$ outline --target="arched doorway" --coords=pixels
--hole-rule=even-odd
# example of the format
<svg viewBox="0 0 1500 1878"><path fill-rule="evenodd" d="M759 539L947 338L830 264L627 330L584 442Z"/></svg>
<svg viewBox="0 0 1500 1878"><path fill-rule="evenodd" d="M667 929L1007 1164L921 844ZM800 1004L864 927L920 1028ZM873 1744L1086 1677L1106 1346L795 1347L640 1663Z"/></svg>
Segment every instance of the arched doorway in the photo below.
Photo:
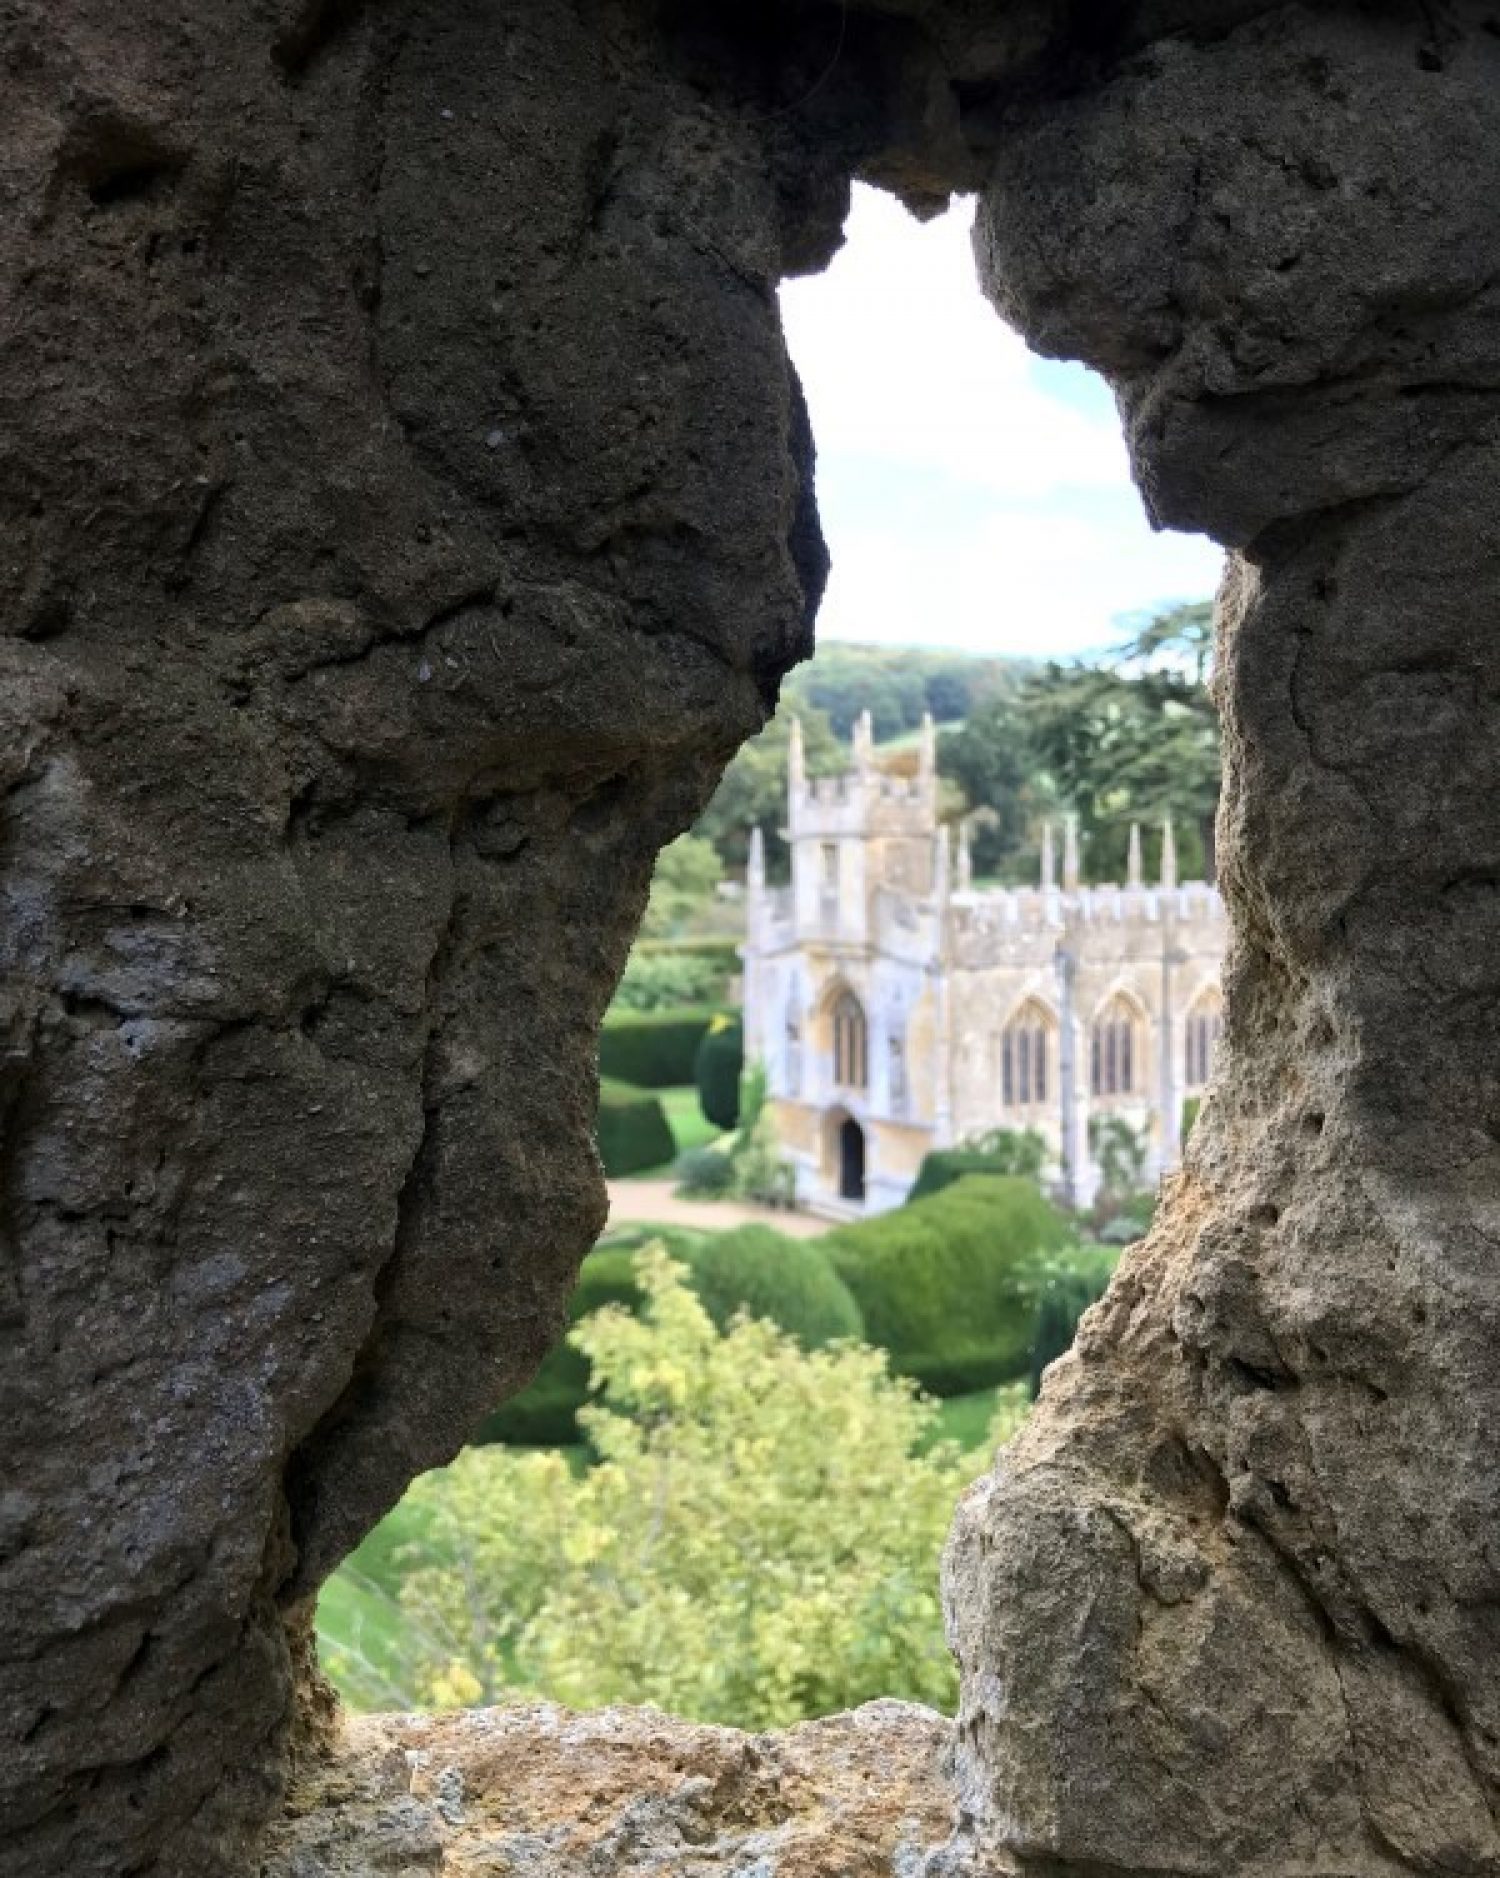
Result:
<svg viewBox="0 0 1500 1878"><path fill-rule="evenodd" d="M841 1123L838 1134L839 1162L839 1195L841 1199L863 1202L865 1195L865 1155L866 1147L864 1131L857 1121L849 1116Z"/></svg>

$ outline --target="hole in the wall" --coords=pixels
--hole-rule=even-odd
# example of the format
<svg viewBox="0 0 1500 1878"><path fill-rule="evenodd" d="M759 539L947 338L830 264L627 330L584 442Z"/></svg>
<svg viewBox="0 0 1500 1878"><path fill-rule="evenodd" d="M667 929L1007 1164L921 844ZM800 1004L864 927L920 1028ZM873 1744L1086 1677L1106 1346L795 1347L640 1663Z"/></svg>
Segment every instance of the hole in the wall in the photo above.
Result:
<svg viewBox="0 0 1500 1878"><path fill-rule="evenodd" d="M836 299L819 311L820 282L793 285L785 295L789 345L805 386L819 450L819 494L836 567L819 626L823 644L923 645L1031 656L1093 652L1115 632L1114 616L1211 591L1219 570L1219 553L1200 542L1151 536L1130 486L1114 401L1099 381L1031 356L985 307L973 278L964 208L949 223L920 228L885 198L860 191L848 248L827 279ZM1100 893L1090 913L1121 908L1157 941L1141 961L1095 958L1082 939L1069 992L1057 953L1063 918L1048 924L1044 947L1025 967L1041 976L1022 996L1020 976L980 1024L956 1023L952 1049L960 1055L978 1034L994 1050L986 1072L994 1108L988 1117L949 1118L953 1136L977 1132L980 1119L1018 1134L1049 1123L1069 1088L1077 1105L1105 1123L1160 1130L1133 1178L1148 1186L1176 1153L1166 1122L1183 1131L1182 1097L1203 1092L1223 1020L1217 954L1202 953L1196 920L1211 925L1208 882L1180 891L1160 830L1148 828L1139 869L1122 830L1113 886L1087 844L1077 880L1058 820L1050 894ZM477 1543L461 1574L463 1594L444 1617L429 1604L417 1609L385 1575L394 1552L443 1494L461 1492L465 1469L501 1483L474 1493L476 1517L524 1528L504 1475L514 1454L543 1477L537 1455L526 1461L525 1440L568 1461L548 1478L559 1504L570 1491L565 1481L600 1462L577 1408L555 1414L567 1380L555 1364L533 1391L514 1399L506 1441L416 1490L382 1539L337 1575L324 1602L325 1658L365 1706L429 1699L435 1687L471 1703L502 1698L527 1625L537 1623L534 1587L507 1582L493 1625L512 1625L503 1649L471 1648L456 1617L472 1585L513 1569L498 1547ZM910 1007L861 990L866 1025L857 1047L820 995L778 1017L784 1069L798 1054L805 1074L830 1080L808 1136L828 1188L832 1214L812 1216L809 1244L838 1217L854 1232L882 1221L864 1218L904 1197L891 1186L892 1144L902 1126L931 1139L930 1043L923 1041L934 960L916 959ZM1029 1321L1017 1357L998 1367L992 1347L954 1333L952 1349L905 1349L906 1370L952 1405L1025 1382ZM805 1525L822 1518L846 1572L854 1573L861 1515L841 1501L834 1456L858 1435L853 1413L819 1423L807 1479L824 1470L826 1506L812 1495ZM938 1681L879 1691L948 1703L952 1697L937 1612L937 1557L960 1481L932 1499L927 1553L911 1569L930 1586L930 1634L911 1654L938 1665ZM599 782L572 813L567 834L613 838L639 813L642 777L625 771ZM669 1111L712 1039L705 1030L670 1076L639 1047L628 1069L604 1065L607 1080L629 1085L649 1112L659 1085ZM413 1687L385 1650L394 1623L447 1624L452 1660L427 1659L424 1682ZM1229 1504L1228 1484L1209 1458L1185 1457L1172 1488L1205 1520L1222 1518ZM519 852L519 821L500 800L475 812L464 833L495 859ZM912 725L904 755L897 735L882 738L879 758L892 780L914 781L920 772L920 725ZM632 1564L597 1533L577 1537L578 1556L602 1583ZM1025 893L1028 906L1044 892L1038 877L960 883L955 845L949 889L955 894ZM634 1683L609 1685L610 1700L654 1700L681 1709L697 1698L662 1692L647 1661ZM640 1283L621 1256L589 1295L610 1302L639 1302ZM604 1686L577 1662L545 1692L576 1703ZM922 874L913 847L911 879L894 875L881 886L890 897L930 898L935 876ZM1208 866L1203 844L1179 827L1181 877L1201 876ZM814 921L846 890L837 855L830 876L816 879ZM750 1229L786 1239L801 1217L762 1209ZM1130 1153L1130 1143L1081 1131L1075 1154ZM1064 994L1083 1041L1065 1073L1061 1044ZM965 1432L970 1478L987 1464L983 1422ZM711 1261L684 1233L716 1234L700 1223L668 1237L668 1252ZM539 1122L534 1154L516 1170L519 1184L540 1179L547 1160ZM807 1670L824 1706L840 1707L855 1693ZM860 1334L896 1341L872 1305L859 1308ZM670 1187L669 1147L642 1164L642 1177ZM639 1537L667 1571L672 1549L648 1523ZM544 1071L517 1045L505 1073L521 1078ZM1049 1144L1045 1183L1058 1188L1062 1180L1060 1136ZM897 1484L865 1481L862 1492L916 1505ZM936 810L920 841L920 866L935 865ZM594 1660L607 1654L603 1633L573 1624ZM575 1567L562 1548L553 1562L550 1595ZM1241 1381L1258 1389L1284 1387L1284 1379L1246 1369ZM554 1664L573 1647L559 1629L547 1632ZM816 875L824 864L820 851L843 837L810 843L808 859ZM655 1400L642 1424L658 1432L668 1408ZM844 724L839 764L852 768L852 726ZM764 814L768 824L789 818L785 792ZM704 1718L756 1722L752 1705ZM786 1427L785 1467L807 1428ZM745 1578L773 1579L729 1548ZM652 1374L693 1372L674 1357ZM946 285L929 293L927 274L941 268ZM1118 1219L1115 1245L1139 1232ZM721 1680L739 1673L734 1662L714 1668ZM901 1008L917 1014L905 1028L892 1014ZM1258 1211L1257 1223L1275 1223L1275 1208ZM1208 1354L1194 1349L1188 1360L1206 1368ZM759 1241L767 1261L786 1254ZM835 1264L831 1278L852 1298ZM1170 1038L1164 1064L1158 1031ZM1161 1004L1164 962L1170 987ZM780 1083L769 1099L789 1099ZM769 666L754 675L769 687Z"/></svg>

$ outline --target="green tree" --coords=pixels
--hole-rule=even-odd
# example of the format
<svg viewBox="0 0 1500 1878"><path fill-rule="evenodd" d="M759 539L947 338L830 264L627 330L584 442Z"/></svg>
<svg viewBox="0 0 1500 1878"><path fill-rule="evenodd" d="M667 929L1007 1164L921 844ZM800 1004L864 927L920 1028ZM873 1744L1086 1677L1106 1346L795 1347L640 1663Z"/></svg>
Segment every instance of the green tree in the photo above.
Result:
<svg viewBox="0 0 1500 1878"><path fill-rule="evenodd" d="M1029 849L1038 803L1036 761L1018 698L1012 691L1000 691L985 701L963 724L939 737L937 759L939 774L957 784L971 813L970 828L975 867L983 874L1007 874Z"/></svg>
<svg viewBox="0 0 1500 1878"><path fill-rule="evenodd" d="M694 834L712 843L724 865L735 870L745 867L749 828L760 825L765 837L768 868L773 878L785 879L790 862L780 831L786 823L788 750L792 716L801 721L808 775L816 776L836 773L848 760L824 713L816 708L782 706L764 730L741 748L727 768L715 794L694 828Z"/></svg>
<svg viewBox="0 0 1500 1878"><path fill-rule="evenodd" d="M1211 649L1211 606L1206 602L1167 609L1145 620L1129 643L1106 664L1050 664L1023 681L1018 703L1033 764L1050 775L1060 797L1078 813L1090 873L1119 878L1123 870L1130 822L1157 824L1170 815L1177 825L1183 871L1213 874L1213 828L1220 786L1219 724L1206 681Z"/></svg>
<svg viewBox="0 0 1500 1878"><path fill-rule="evenodd" d="M665 938L681 933L695 912L711 902L724 874L724 863L712 842L699 834L688 832L667 845L658 856L641 931L651 938Z"/></svg>
<svg viewBox="0 0 1500 1878"><path fill-rule="evenodd" d="M683 1716L752 1728L775 1727L886 1695L951 1708L956 1677L943 1640L936 1567L956 1496L977 1465L950 1443L930 1444L938 1410L888 1373L883 1356L853 1344L809 1352L769 1322L742 1316L721 1332L659 1247L637 1263L646 1304L639 1320L616 1308L595 1313L571 1333L590 1363L601 1395L583 1414L599 1464L576 1475L562 1455L474 1449L411 1489L420 1539L401 1590L422 1697L449 1706L514 1694L549 1697L578 1707L647 1700Z"/></svg>

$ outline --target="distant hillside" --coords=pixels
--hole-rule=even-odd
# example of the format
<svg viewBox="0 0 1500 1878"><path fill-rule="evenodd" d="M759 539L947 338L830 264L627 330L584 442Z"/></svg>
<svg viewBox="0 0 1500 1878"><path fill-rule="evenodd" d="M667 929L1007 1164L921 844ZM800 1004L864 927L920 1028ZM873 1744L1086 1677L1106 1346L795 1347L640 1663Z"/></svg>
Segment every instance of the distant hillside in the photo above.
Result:
<svg viewBox="0 0 1500 1878"><path fill-rule="evenodd" d="M1024 659L984 657L913 647L890 647L834 642L821 646L813 659L789 674L782 692L783 708L815 707L825 713L837 737L847 739L861 710L870 710L876 740L886 743L916 729L927 712L939 723L956 723L989 699L1011 692L1033 662Z"/></svg>

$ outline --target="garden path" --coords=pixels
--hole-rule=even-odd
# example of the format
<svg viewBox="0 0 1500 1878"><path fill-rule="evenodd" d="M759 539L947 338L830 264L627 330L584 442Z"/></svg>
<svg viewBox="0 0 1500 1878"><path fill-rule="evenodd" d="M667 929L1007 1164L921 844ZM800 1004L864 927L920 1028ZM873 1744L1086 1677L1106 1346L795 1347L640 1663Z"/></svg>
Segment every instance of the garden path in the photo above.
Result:
<svg viewBox="0 0 1500 1878"><path fill-rule="evenodd" d="M680 1198L671 1179L628 1179L609 1182L609 1228L630 1224L655 1223L707 1230L726 1230L748 1223L763 1223L786 1235L799 1238L814 1237L829 1230L829 1222L803 1213L770 1208L739 1201Z"/></svg>

